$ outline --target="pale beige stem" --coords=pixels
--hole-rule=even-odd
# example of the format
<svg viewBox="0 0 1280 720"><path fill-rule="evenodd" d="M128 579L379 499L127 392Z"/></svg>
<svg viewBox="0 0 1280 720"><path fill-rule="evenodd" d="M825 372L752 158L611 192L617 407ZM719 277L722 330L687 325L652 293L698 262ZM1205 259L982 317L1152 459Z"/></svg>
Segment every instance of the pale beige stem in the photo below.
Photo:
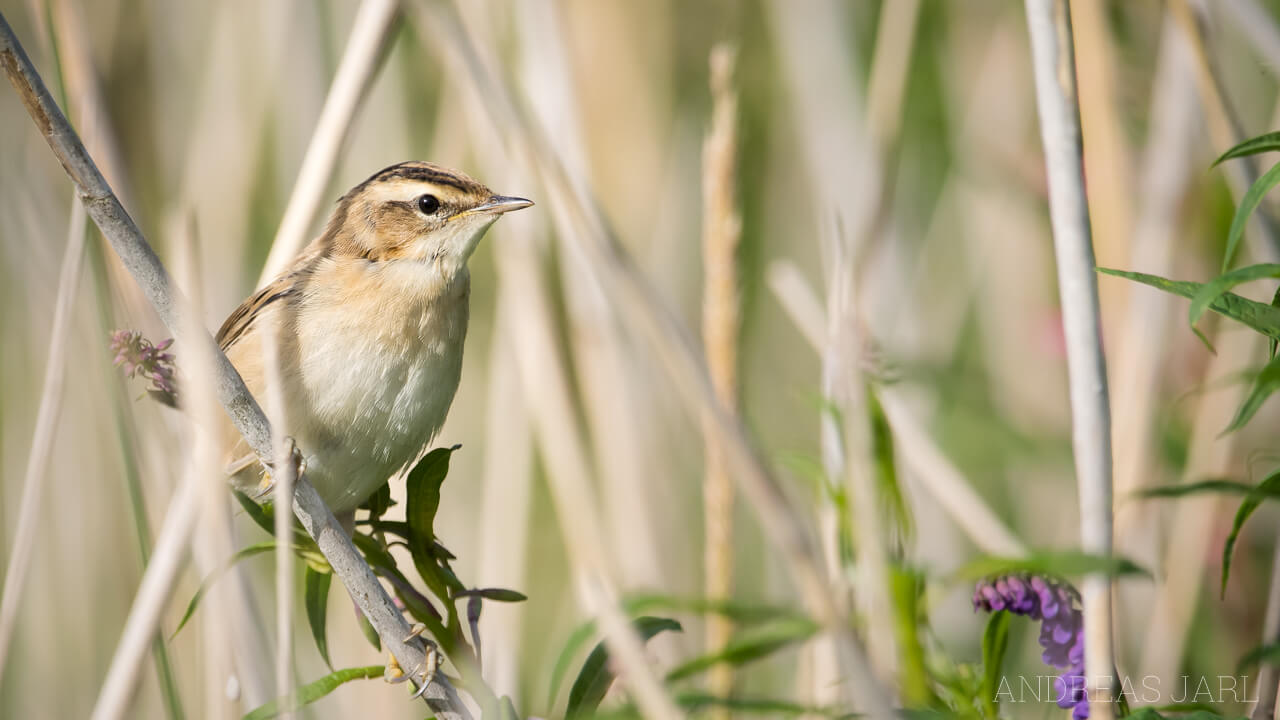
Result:
<svg viewBox="0 0 1280 720"><path fill-rule="evenodd" d="M719 400L729 412L736 412L738 401L738 336L740 323L739 286L736 257L741 236L741 220L736 206L737 96L732 84L737 50L724 44L713 48L710 59L710 82L713 105L710 131L703 145L703 266L704 278L702 332L709 374ZM709 598L730 598L733 591L733 488L724 453L711 428L705 428L704 432L706 452L703 490L705 538L704 595ZM705 651L717 652L728 643L733 627L728 618L713 616L707 618ZM713 668L707 679L709 692L720 697L728 697L733 685L732 665L723 664ZM728 710L721 710L716 716L728 718ZM704 427L713 422L704 417Z"/></svg>
<svg viewBox="0 0 1280 720"><path fill-rule="evenodd" d="M349 40L298 174L297 180L259 280L259 285L269 282L285 269L303 247L337 163L339 154L352 126L361 101L376 77L383 50L395 27L399 9L399 0L364 0L355 18Z"/></svg>
<svg viewBox="0 0 1280 720"><path fill-rule="evenodd" d="M1142 161L1139 205L1128 268L1165 277L1173 275L1174 250L1179 240L1179 213L1184 196L1198 172L1192 161L1200 138L1196 91L1185 79L1191 73L1189 47L1175 25L1166 16L1153 84L1147 144ZM1114 429L1116 497L1126 498L1145 486L1158 483L1163 471L1155 451L1160 382L1171 356L1167 349L1171 325L1183 316L1184 303L1154 288L1133 287L1129 294L1113 364L1115 421ZM1116 508L1116 552L1147 568L1158 565L1159 530L1157 516L1143 503L1120 502ZM1126 649L1139 647L1148 631L1145 622L1157 588L1147 583L1129 583L1118 588L1117 628L1122 628L1118 652L1121 667L1125 667Z"/></svg>
<svg viewBox="0 0 1280 720"><path fill-rule="evenodd" d="M295 695L293 676L293 624L295 559L292 539L293 531L293 515L286 512L277 512L274 516L276 579L276 697L284 711L278 716L286 720L292 720ZM289 506L293 494L298 470L288 436L287 404L285 399L280 354L280 331L264 333L262 344L267 406L272 427L277 429L274 435L275 463L271 472L275 507L281 508Z"/></svg>
<svg viewBox="0 0 1280 720"><path fill-rule="evenodd" d="M715 417L714 426L726 448L741 489L760 518L767 536L782 551L789 570L795 574L797 589L815 615L836 636L856 697L875 717L889 714L888 699L869 674L862 643L848 626L843 602L830 591L814 552L808 531L746 435L745 429L719 406L703 362L689 332L642 276L619 245L599 207L583 189L572 182L540 130L536 131L516 104L515 96L478 54L476 46L449 6L435 3L415 4L419 30L438 41L450 65L479 97L511 161L536 172L545 185L557 225L575 239L581 239L589 271L614 306L643 333L676 382L676 392L695 415L709 410Z"/></svg>
<svg viewBox="0 0 1280 720"><path fill-rule="evenodd" d="M67 361L67 349L71 325L71 312L77 298L85 247L87 217L79 201L72 201L69 226L52 321L48 357L37 416L16 517L17 521L0 597L0 678L4 670L34 549L40 534L41 509L57 423L61 411Z"/></svg>
<svg viewBox="0 0 1280 720"><path fill-rule="evenodd" d="M150 650L162 616L168 604L182 566L200 508L200 483L209 479L206 471L193 464L187 469L166 513L164 523L156 538L156 544L127 618L90 720L115 720L126 717L137 685L142 664Z"/></svg>

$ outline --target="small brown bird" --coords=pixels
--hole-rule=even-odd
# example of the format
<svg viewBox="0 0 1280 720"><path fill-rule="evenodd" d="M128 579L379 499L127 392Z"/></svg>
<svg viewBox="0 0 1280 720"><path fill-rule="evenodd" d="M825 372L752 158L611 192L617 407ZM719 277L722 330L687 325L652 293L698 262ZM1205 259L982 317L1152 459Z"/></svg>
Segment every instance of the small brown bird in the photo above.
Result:
<svg viewBox="0 0 1280 720"><path fill-rule="evenodd" d="M394 474L419 457L443 423L459 383L469 308L470 277L466 264L485 232L504 213L533 205L528 199L497 195L464 174L429 163L413 161L385 168L341 197L322 235L305 248L289 269L238 307L223 324L216 338L256 398L265 397L264 333L275 332L288 433L296 442L311 482L335 513L350 512ZM242 489L260 488L263 475L242 439L231 451L233 482Z"/></svg>

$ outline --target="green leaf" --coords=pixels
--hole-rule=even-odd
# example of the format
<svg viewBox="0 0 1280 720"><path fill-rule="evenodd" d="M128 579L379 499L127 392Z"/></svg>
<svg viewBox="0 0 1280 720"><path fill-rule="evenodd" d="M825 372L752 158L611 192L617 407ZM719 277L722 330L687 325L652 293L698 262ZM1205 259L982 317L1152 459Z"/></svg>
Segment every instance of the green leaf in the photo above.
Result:
<svg viewBox="0 0 1280 720"><path fill-rule="evenodd" d="M390 483L385 483L359 507L369 511L369 519L374 522L381 517L394 503L391 498Z"/></svg>
<svg viewBox="0 0 1280 720"><path fill-rule="evenodd" d="M1273 151L1280 151L1280 132L1271 132L1248 139L1238 144L1225 152L1210 167L1215 167L1226 160Z"/></svg>
<svg viewBox="0 0 1280 720"><path fill-rule="evenodd" d="M407 502L406 517L412 537L411 544L416 544L428 549L434 539L434 520L439 507L441 486L448 473L450 455L461 446L456 445L450 448L438 448L431 451L412 469L407 478Z"/></svg>
<svg viewBox="0 0 1280 720"><path fill-rule="evenodd" d="M1222 562L1222 570L1220 584L1220 597L1225 595L1234 549L1243 525L1265 498L1277 496L1280 492L1280 471L1276 471L1263 479L1249 496L1240 505L1233 520L1232 527L1224 543Z"/></svg>
<svg viewBox="0 0 1280 720"><path fill-rule="evenodd" d="M956 581L973 581L989 576L1014 572L1027 572L1071 577L1104 572L1113 576L1140 575L1151 576L1148 572L1131 561L1118 556L1107 557L1092 555L1077 551L1036 551L1025 557L1013 558L982 556L960 568L952 575Z"/></svg>
<svg viewBox="0 0 1280 720"><path fill-rule="evenodd" d="M865 393L869 406L873 454L880 500L888 506L890 516L895 523L894 529L904 541L910 538L912 530L910 512L901 490L894 449L894 439L885 414L872 388L868 386Z"/></svg>
<svg viewBox="0 0 1280 720"><path fill-rule="evenodd" d="M1269 341L1268 360L1275 358L1277 353L1277 347L1280 342L1275 338L1270 338ZM1280 308L1280 286L1278 286L1270 303L1272 307Z"/></svg>
<svg viewBox="0 0 1280 720"><path fill-rule="evenodd" d="M326 621L327 611L327 600L332 578L331 573L322 573L308 566L305 571L304 580L306 613L314 641L321 656L331 671L333 669L327 646Z"/></svg>
<svg viewBox="0 0 1280 720"><path fill-rule="evenodd" d="M615 675L608 662L608 650L602 641L593 650L584 663L570 691L566 713L567 718L588 716L594 713L603 699L613 682ZM660 633L669 630L679 632L683 630L679 622L672 619L646 616L634 619L633 624L635 630L645 642Z"/></svg>
<svg viewBox="0 0 1280 720"><path fill-rule="evenodd" d="M1280 359L1273 358L1258 374L1254 379L1251 389L1229 425L1222 434L1230 433L1244 426L1256 413L1266 399L1280 387Z"/></svg>
<svg viewBox="0 0 1280 720"><path fill-rule="evenodd" d="M1213 311L1235 320L1271 338L1280 339L1280 308L1248 299L1227 291L1212 301L1209 306ZM1136 281L1189 299L1194 298L1204 284L1194 282L1170 280L1153 275L1102 268L1098 268L1099 272Z"/></svg>
<svg viewBox="0 0 1280 720"><path fill-rule="evenodd" d="M466 590L456 593L456 597L462 597L473 596L480 597L498 602L522 602L527 600L527 596L514 590L499 588L484 588L478 589Z"/></svg>
<svg viewBox="0 0 1280 720"><path fill-rule="evenodd" d="M1260 279L1280 277L1280 264L1256 264L1227 272L1202 285L1193 297L1188 312L1189 323L1193 329L1213 301L1232 288L1244 283Z"/></svg>
<svg viewBox="0 0 1280 720"><path fill-rule="evenodd" d="M385 666L377 665L373 666L355 667L336 671L304 686L300 686L296 691L296 702L292 707L282 708L283 698L270 701L243 716L243 720L269 720L286 711L292 711L321 699L343 684L354 680L382 678L385 671Z"/></svg>
<svg viewBox="0 0 1280 720"><path fill-rule="evenodd" d="M381 639L376 630L372 625L363 612L356 608L356 613L359 627L366 639L375 650L380 652L382 648Z"/></svg>
<svg viewBox="0 0 1280 720"><path fill-rule="evenodd" d="M921 574L913 569L894 563L889 566L888 573L891 597L892 620L898 653L901 691L904 704L915 707L931 706L938 700L931 689L931 682L920 632L922 621L921 600L924 590L924 580Z"/></svg>
<svg viewBox="0 0 1280 720"><path fill-rule="evenodd" d="M446 577L438 564L434 551L434 520L439 507L441 487L448 472L450 455L460 446L449 448L439 448L431 451L410 471L406 483L407 488L406 517L410 532L409 547L416 568L433 593L443 600L449 597L449 589L455 582Z"/></svg>
<svg viewBox="0 0 1280 720"><path fill-rule="evenodd" d="M242 492L232 489L233 495L242 508L254 523L274 538L275 533L273 504L269 502L259 505ZM293 543L299 547L312 550L319 554L318 549L310 536L298 526L295 520L293 531L294 536Z"/></svg>
<svg viewBox="0 0 1280 720"><path fill-rule="evenodd" d="M806 640L817 632L820 626L808 618L787 618L743 629L735 633L723 649L697 657L673 668L667 675L667 681L679 680L695 675L721 663L739 666L767 656L790 645Z"/></svg>
<svg viewBox="0 0 1280 720"><path fill-rule="evenodd" d="M586 644L595 634L595 623L586 621L572 632L557 657L552 670L547 706L553 707L562 681L569 668L569 664L580 648Z"/></svg>
<svg viewBox="0 0 1280 720"><path fill-rule="evenodd" d="M1256 180L1248 189L1242 198L1232 221L1229 231L1222 266L1223 273L1229 268L1244 231L1248 219L1261 202L1263 197L1280 182L1280 164L1277 164Z"/></svg>
<svg viewBox="0 0 1280 720"><path fill-rule="evenodd" d="M678 705L683 709L692 713L707 708L715 707L734 711L734 714L764 714L774 716L786 716L809 715L827 717L844 717L848 714L832 709L805 705L782 699L737 696L721 697L702 692L691 691L678 693L675 698Z"/></svg>
<svg viewBox="0 0 1280 720"><path fill-rule="evenodd" d="M216 580L241 560L274 550L276 545L274 539L245 547L233 554L221 567L216 569L205 578L190 601L179 624L170 637L170 640L177 635L193 615L204 595Z"/></svg>
<svg viewBox="0 0 1280 720"><path fill-rule="evenodd" d="M1190 495L1209 493L1232 494L1251 496L1268 497L1280 499L1280 488L1271 489L1238 482L1223 480L1209 480L1196 482L1153 487L1137 492L1136 495L1152 499L1178 498Z"/></svg>
<svg viewBox="0 0 1280 720"><path fill-rule="evenodd" d="M1280 664L1280 644L1266 644L1254 648L1244 655L1240 660L1237 666L1237 674L1241 673L1250 667L1260 664Z"/></svg>
<svg viewBox="0 0 1280 720"><path fill-rule="evenodd" d="M255 524L268 533L274 536L275 532L273 511L270 504L259 505L242 492L233 489L232 494L245 512Z"/></svg>
<svg viewBox="0 0 1280 720"><path fill-rule="evenodd" d="M806 616L790 608L738 602L733 600L709 598L698 596L680 596L664 594L634 594L623 599L623 606L628 612L634 614L650 613L657 611L720 615L734 621L737 625L748 625L781 618L802 618Z"/></svg>
<svg viewBox="0 0 1280 720"><path fill-rule="evenodd" d="M981 701L987 709L987 716L993 718L999 717L997 697L1003 662L1008 648L1008 636L1011 614L1006 611L999 611L992 614L986 625L983 637Z"/></svg>

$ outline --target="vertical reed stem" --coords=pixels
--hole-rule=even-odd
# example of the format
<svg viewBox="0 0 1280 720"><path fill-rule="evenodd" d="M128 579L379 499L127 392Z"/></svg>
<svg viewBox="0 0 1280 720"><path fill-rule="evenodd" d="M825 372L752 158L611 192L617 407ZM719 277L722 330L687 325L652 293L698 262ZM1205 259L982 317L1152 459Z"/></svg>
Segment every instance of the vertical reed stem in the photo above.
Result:
<svg viewBox="0 0 1280 720"><path fill-rule="evenodd" d="M1069 6L1066 0L1026 0L1037 99L1049 184L1049 201L1067 352L1068 373L1073 425L1073 446L1080 504L1082 550L1103 557L1112 554L1112 484L1110 415L1105 360L1102 352L1097 283L1083 173L1081 132ZM1094 720L1110 720L1114 715L1111 696L1115 686L1110 577L1104 573L1087 576L1081 585L1085 631L1085 674L1090 684L1090 717Z"/></svg>
<svg viewBox="0 0 1280 720"><path fill-rule="evenodd" d="M713 103L711 130L703 145L703 251L704 275L703 320L702 336L710 375L716 395L727 411L736 412L738 404L738 335L740 320L736 255L741 233L741 221L735 209L736 185L736 127L737 97L732 85L736 51L725 44L714 47L710 57L710 84ZM715 435L711 418L703 417L706 449L704 487L705 537L705 595L709 598L729 598L733 589L733 522L734 492L722 446ZM707 618L706 650L712 653L724 647L733 629L729 619L714 615ZM715 666L707 678L711 694L725 698L732 690L733 674L729 663Z"/></svg>

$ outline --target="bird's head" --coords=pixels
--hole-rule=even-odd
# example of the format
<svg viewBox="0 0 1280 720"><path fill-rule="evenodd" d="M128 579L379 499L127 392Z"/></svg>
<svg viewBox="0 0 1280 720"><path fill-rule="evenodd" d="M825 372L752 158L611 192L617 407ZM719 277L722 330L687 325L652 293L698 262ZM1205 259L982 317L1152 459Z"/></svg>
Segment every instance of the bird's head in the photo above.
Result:
<svg viewBox="0 0 1280 720"><path fill-rule="evenodd" d="M532 206L532 202L523 198L498 195L463 173L426 162L410 161L391 166L375 174L352 190L339 201L326 233L331 240L330 251L336 258L359 259L379 263L406 260L432 264L447 276L463 268L486 230L504 213Z"/></svg>

